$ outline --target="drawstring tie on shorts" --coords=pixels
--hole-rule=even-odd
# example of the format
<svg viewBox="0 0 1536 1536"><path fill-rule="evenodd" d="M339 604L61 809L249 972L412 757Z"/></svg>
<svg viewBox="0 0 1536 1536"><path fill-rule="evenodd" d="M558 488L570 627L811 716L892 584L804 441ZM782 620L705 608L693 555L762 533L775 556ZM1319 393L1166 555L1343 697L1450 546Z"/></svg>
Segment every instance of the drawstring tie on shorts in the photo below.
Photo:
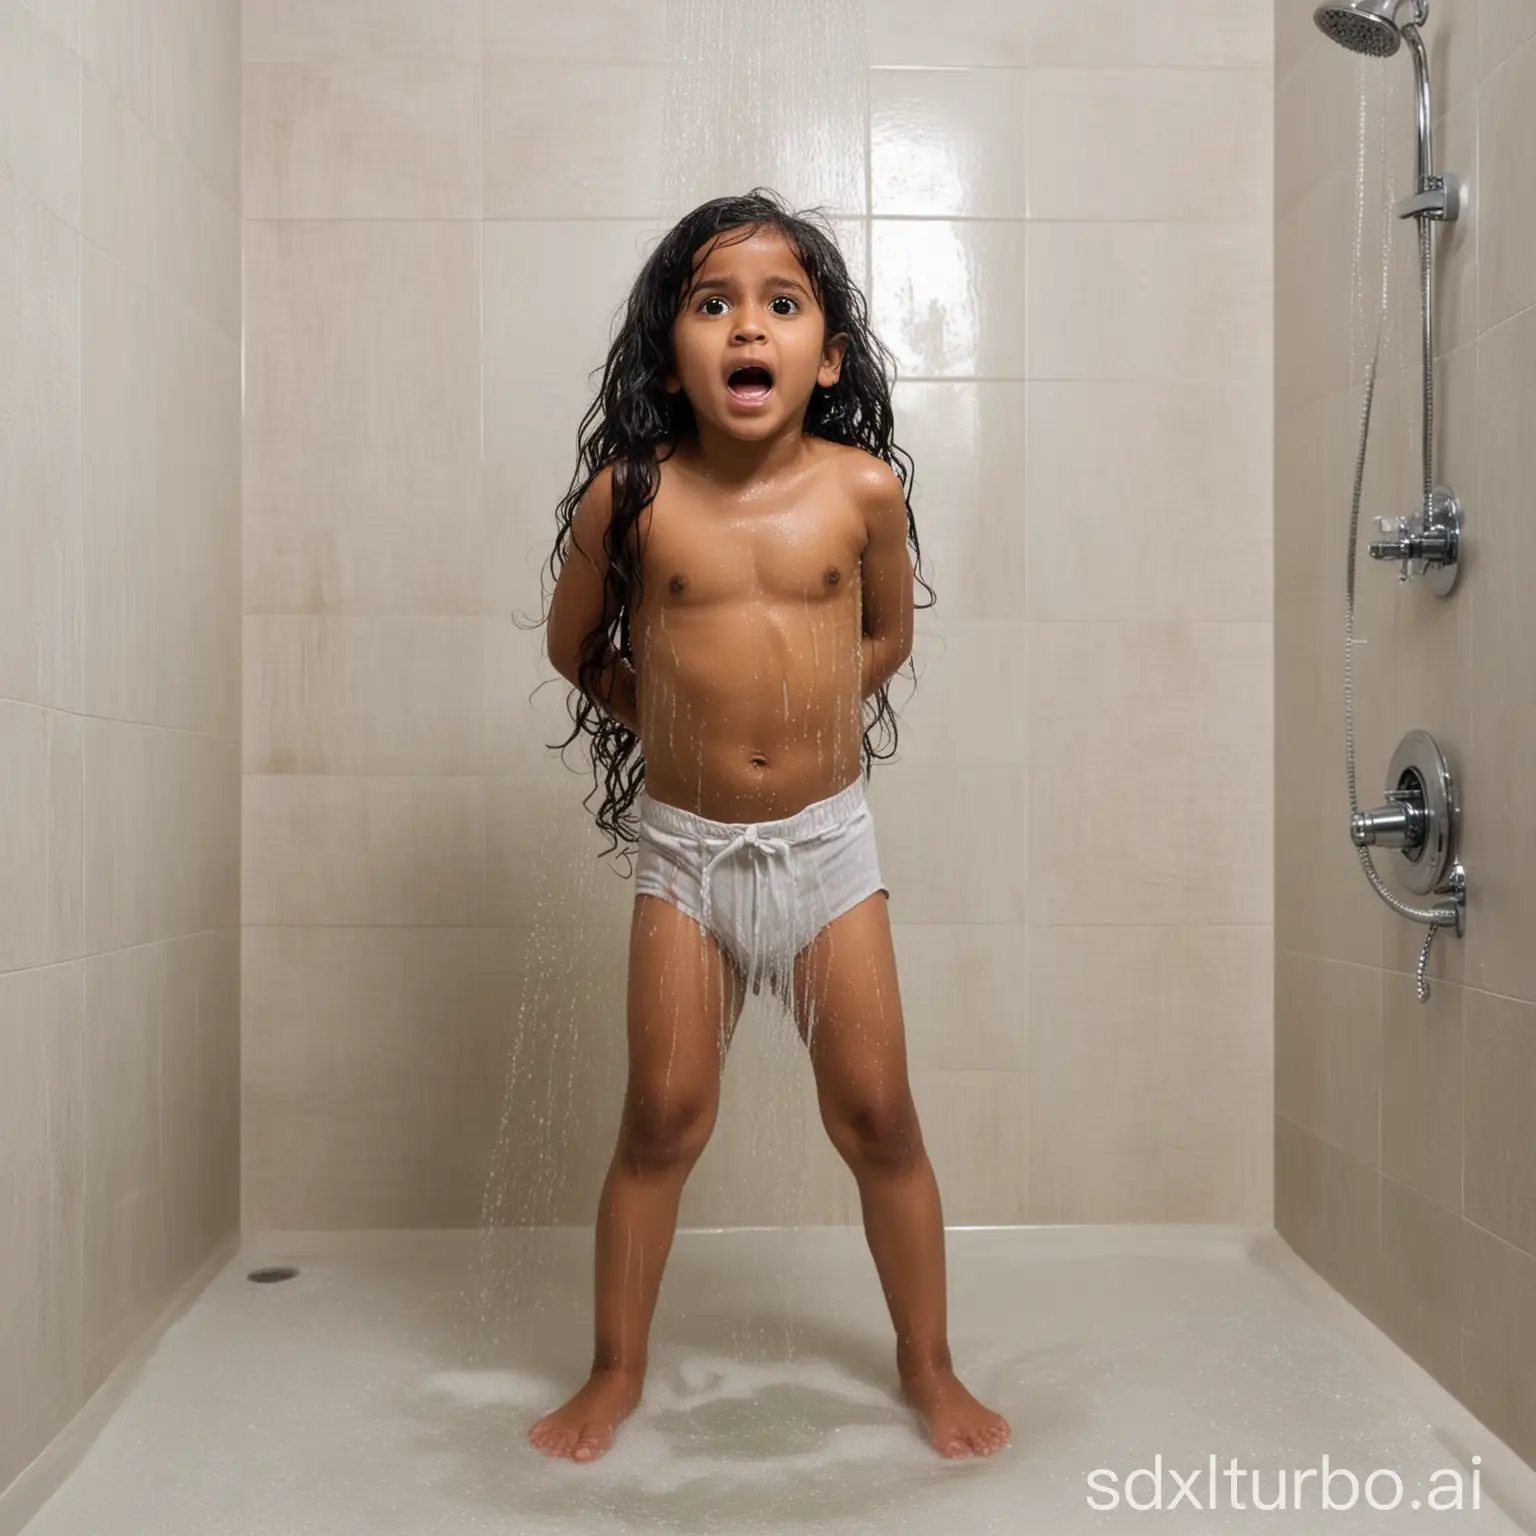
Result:
<svg viewBox="0 0 1536 1536"><path fill-rule="evenodd" d="M700 879L704 925L710 927L711 914L710 877L716 865L742 847L756 848L765 854L783 856L785 872L789 873L789 858L795 847L836 836L844 830L842 824L828 827L792 842L786 838L761 836L757 824L748 824L705 862ZM790 932L799 940L797 890L795 880L789 879ZM754 859L753 864L753 931L756 932L758 880L765 866ZM701 848L707 849L708 840L700 837Z"/></svg>
<svg viewBox="0 0 1536 1536"><path fill-rule="evenodd" d="M775 853L783 856L787 862L793 846L788 839L761 837L757 824L748 824L705 863L701 877L701 885L705 925L709 925L711 913L710 898L710 878L714 868L717 864L743 846L753 846L767 853ZM760 866L754 865L754 880Z"/></svg>

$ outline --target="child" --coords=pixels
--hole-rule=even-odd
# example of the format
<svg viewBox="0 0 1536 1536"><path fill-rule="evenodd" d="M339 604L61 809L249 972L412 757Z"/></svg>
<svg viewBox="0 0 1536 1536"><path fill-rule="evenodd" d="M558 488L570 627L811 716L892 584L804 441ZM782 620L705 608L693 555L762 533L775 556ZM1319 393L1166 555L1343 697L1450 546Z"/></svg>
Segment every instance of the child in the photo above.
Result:
<svg viewBox="0 0 1536 1536"><path fill-rule="evenodd" d="M614 837L639 789L638 854L628 990L629 1079L616 1149L596 1220L596 1346L589 1382L529 1432L544 1452L586 1462L602 1454L641 1397L651 1321L684 1183L713 1129L725 1054L749 985L785 1001L810 1051L824 1126L857 1179L866 1233L893 1321L901 1389L945 1456L990 1455L1009 1440L1007 1421L975 1400L953 1373L946 1334L945 1250L940 1200L911 1097L890 927L861 771L863 700L878 695L876 720L888 712L884 685L911 651L916 530L895 464L885 358L834 239L764 190L701 204L667 234L642 268L582 430L581 455L551 562L561 561L547 623L550 661L576 688L576 730L590 729L610 788L596 821ZM642 747L642 767L620 783L625 757Z"/></svg>

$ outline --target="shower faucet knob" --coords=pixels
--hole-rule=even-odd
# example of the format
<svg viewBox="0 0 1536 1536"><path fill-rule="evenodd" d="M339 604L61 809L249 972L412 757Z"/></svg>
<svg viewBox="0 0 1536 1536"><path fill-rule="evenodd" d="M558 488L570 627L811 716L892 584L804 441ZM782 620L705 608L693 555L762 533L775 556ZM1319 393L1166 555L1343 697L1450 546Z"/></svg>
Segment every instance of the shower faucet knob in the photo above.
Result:
<svg viewBox="0 0 1536 1536"><path fill-rule="evenodd" d="M1399 577L1401 583L1410 580L1410 561L1422 557L1409 520L1405 517L1399 517L1394 521L1378 516L1375 520L1380 531L1384 533L1395 533L1395 538L1372 541L1369 546L1369 552L1372 558L1382 560L1398 560L1402 562Z"/></svg>
<svg viewBox="0 0 1536 1536"><path fill-rule="evenodd" d="M1403 797L1395 793L1388 797L1393 803L1383 808L1353 813L1351 820L1351 838L1357 847L1376 845L1393 848L1415 848L1422 844L1425 836L1426 816L1422 799Z"/></svg>
<svg viewBox="0 0 1536 1536"><path fill-rule="evenodd" d="M1392 559L1399 558L1397 551L1403 539L1407 538L1408 522L1405 516L1392 519L1378 515L1375 519L1378 531L1385 535L1394 535L1391 539L1375 540L1370 544L1369 549L1371 556L1378 559Z"/></svg>
<svg viewBox="0 0 1536 1536"><path fill-rule="evenodd" d="M1445 596L1455 583L1461 536L1461 507L1453 493L1445 487L1435 487L1428 519L1422 510L1393 520L1378 516L1375 520L1379 530L1396 536L1369 543L1369 553L1373 559L1401 561L1400 582L1428 572L1437 595Z"/></svg>

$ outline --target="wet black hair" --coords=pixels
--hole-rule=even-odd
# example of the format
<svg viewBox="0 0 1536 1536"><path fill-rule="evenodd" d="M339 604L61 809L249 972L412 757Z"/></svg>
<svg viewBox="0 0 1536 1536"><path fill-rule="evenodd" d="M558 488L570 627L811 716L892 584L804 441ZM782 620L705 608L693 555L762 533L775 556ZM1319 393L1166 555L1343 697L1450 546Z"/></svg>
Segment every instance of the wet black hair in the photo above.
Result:
<svg viewBox="0 0 1536 1536"><path fill-rule="evenodd" d="M729 231L743 241L765 226L780 230L801 264L825 316L825 337L847 336L838 382L829 387L815 386L804 417L804 433L862 449L888 463L903 487L916 577L935 603L934 591L921 572L921 552L911 507L912 461L893 441L894 359L871 328L864 301L821 209L792 212L774 191L760 186L745 195L714 198L691 210L666 233L645 261L627 298L622 323L609 349L600 386L578 429L578 465L557 510L558 530L548 567L556 578L571 550L572 526L577 509L601 470L612 464L612 511L604 546L608 559L605 593L608 613L582 641L577 680L568 702L575 727L561 750L584 732L591 734L595 794L599 764L606 777L606 795L594 819L614 839L634 843L637 835L625 818L644 784L640 737L598 703L601 673L616 655L633 666L629 616L641 601L641 567L630 535L661 484L656 451L663 442L697 440L696 417L684 391L667 392L663 382L674 369L673 325L693 282L700 248ZM868 701L862 752L866 780L874 760L893 757L898 734L885 680ZM889 726L889 751L878 751L871 738L878 727Z"/></svg>

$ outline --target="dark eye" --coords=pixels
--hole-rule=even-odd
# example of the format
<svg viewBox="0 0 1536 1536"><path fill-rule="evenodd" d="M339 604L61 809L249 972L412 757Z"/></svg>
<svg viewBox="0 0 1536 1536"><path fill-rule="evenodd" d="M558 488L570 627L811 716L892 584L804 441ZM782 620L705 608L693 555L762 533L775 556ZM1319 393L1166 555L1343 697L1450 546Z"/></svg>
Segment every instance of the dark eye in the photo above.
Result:
<svg viewBox="0 0 1536 1536"><path fill-rule="evenodd" d="M799 309L797 300L786 294L782 294L777 296L770 302L776 304L780 302L785 302L792 306L792 312ZM706 305L717 302L725 303L723 297L719 295L711 295L701 302L698 307L701 312L705 311Z"/></svg>

